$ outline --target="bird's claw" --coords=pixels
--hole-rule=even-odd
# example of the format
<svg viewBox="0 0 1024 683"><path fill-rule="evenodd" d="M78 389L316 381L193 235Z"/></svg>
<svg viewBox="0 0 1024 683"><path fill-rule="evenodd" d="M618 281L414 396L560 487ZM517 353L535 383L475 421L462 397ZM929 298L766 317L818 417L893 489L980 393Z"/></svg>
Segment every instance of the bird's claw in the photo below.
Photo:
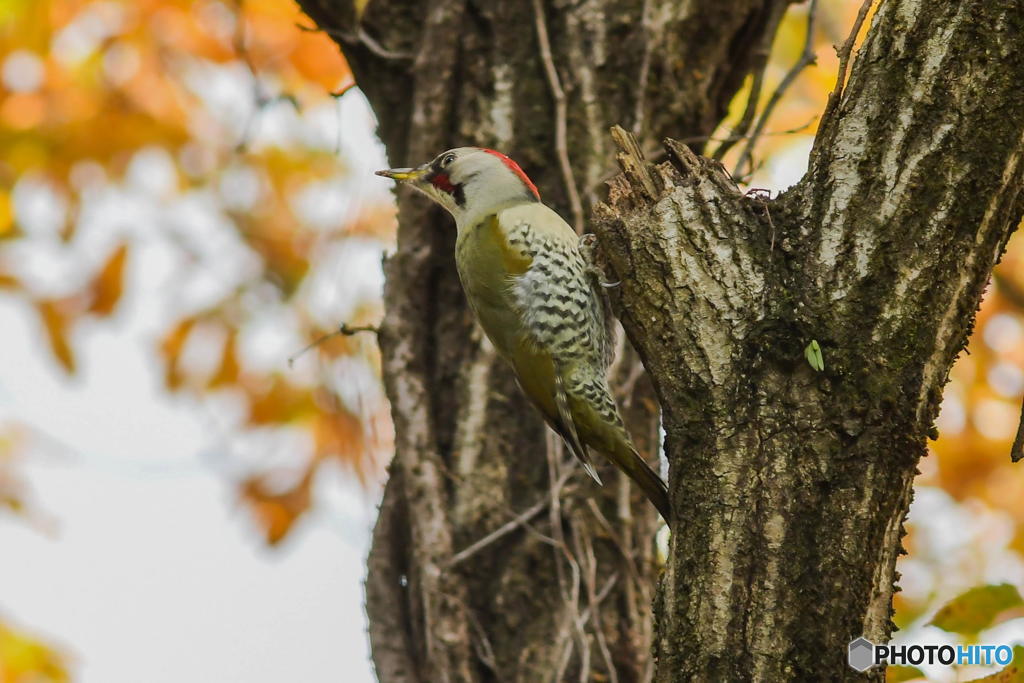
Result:
<svg viewBox="0 0 1024 683"><path fill-rule="evenodd" d="M603 288L613 288L621 285L621 280L613 282L606 282L604 273L598 264L596 255L597 243L596 236L592 233L588 233L581 236L579 240L579 249L587 265L587 271L597 282Z"/></svg>

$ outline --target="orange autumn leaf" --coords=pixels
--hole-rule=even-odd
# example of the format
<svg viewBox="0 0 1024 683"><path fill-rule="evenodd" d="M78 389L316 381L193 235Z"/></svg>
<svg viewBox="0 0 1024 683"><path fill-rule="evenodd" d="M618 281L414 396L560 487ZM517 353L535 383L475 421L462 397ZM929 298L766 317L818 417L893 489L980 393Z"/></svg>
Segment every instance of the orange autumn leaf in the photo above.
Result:
<svg viewBox="0 0 1024 683"><path fill-rule="evenodd" d="M249 423L253 425L264 425L288 422L315 414L317 407L309 389L297 387L276 376L268 387L247 387L250 399Z"/></svg>
<svg viewBox="0 0 1024 683"><path fill-rule="evenodd" d="M302 478L294 487L281 493L272 492L262 479L253 477L243 482L241 486L241 499L250 509L264 534L266 542L271 545L279 543L288 533L299 518L311 507L311 488L313 469L307 469Z"/></svg>
<svg viewBox="0 0 1024 683"><path fill-rule="evenodd" d="M99 316L109 316L115 308L123 293L124 285L124 271L128 250L127 243L121 243L113 252L92 282L90 289L93 295L91 304L88 311Z"/></svg>
<svg viewBox="0 0 1024 683"><path fill-rule="evenodd" d="M225 386L237 383L239 377L240 371L239 363L237 353L237 332L233 330L228 333L225 340L220 364L216 372L208 382L207 387L211 389Z"/></svg>
<svg viewBox="0 0 1024 683"><path fill-rule="evenodd" d="M181 387L184 378L179 367L179 359L183 348L196 322L196 318L187 318L180 321L163 339L160 346L160 354L163 358L165 363L164 383L167 388L172 391Z"/></svg>
<svg viewBox="0 0 1024 683"><path fill-rule="evenodd" d="M312 428L314 440L315 456L320 459L333 458L355 466L359 472L360 456L363 451L363 428L358 418L347 411L331 412L324 411L317 415Z"/></svg>
<svg viewBox="0 0 1024 683"><path fill-rule="evenodd" d="M66 372L72 375L75 371L75 358L69 339L70 330L73 319L67 311L66 301L48 300L41 300L36 302L36 307L45 328L52 353Z"/></svg>
<svg viewBox="0 0 1024 683"><path fill-rule="evenodd" d="M0 683L25 683L30 681L38 683L65 683L71 679L64 658L49 645L0 621Z"/></svg>

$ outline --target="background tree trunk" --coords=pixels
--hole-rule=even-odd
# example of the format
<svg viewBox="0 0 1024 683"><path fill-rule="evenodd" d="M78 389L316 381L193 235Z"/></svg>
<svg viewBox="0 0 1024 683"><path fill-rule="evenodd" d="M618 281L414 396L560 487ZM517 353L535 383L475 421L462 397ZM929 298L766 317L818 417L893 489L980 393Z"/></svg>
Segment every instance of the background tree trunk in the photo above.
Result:
<svg viewBox="0 0 1024 683"><path fill-rule="evenodd" d="M649 371L662 409L675 518L668 562L655 605L657 680L767 680L846 677L845 644L855 636L887 639L895 563L914 470L934 418L947 372L963 343L989 273L1021 213L1024 58L1019 51L1023 19L1018 3L994 0L954 3L884 0L845 91L829 102L806 178L774 202L742 197L724 174L680 144L666 143L669 162L653 168L635 156L593 221L605 256L623 284L616 293L624 326ZM563 470L559 449L471 321L454 270L451 220L421 198L400 194L398 251L386 264L386 316L380 339L396 431L396 451L369 562L367 598L374 661L381 681L643 680L652 675L650 601L655 592L654 511L617 476L602 490ZM750 68L761 64L786 2L592 0L576 3L371 0L360 18L349 1L301 0L310 17L337 39L379 118L381 136L395 165L420 163L451 146L474 144L501 149L520 161L550 203L572 222L584 222L613 169L609 125L622 124L650 151L661 138L709 135ZM652 458L657 447L656 406L629 353L617 370L637 444ZM815 373L802 356L812 338L824 349L825 372Z"/></svg>

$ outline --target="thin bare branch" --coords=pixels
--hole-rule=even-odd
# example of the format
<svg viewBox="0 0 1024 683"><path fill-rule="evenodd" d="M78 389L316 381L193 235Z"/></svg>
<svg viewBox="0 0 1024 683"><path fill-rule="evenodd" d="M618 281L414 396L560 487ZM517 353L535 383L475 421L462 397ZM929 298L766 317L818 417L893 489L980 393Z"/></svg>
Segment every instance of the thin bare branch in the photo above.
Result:
<svg viewBox="0 0 1024 683"><path fill-rule="evenodd" d="M822 127L831 116L841 100L844 90L847 71L854 44L869 10L875 0L864 0L859 9L849 36L841 47L837 49L839 61L837 80L835 89L829 96L825 109L822 115Z"/></svg>
<svg viewBox="0 0 1024 683"><path fill-rule="evenodd" d="M646 114L646 99L653 48L653 43L645 36L651 32L653 20L650 0L643 0L641 29L645 35L643 42L644 48L639 75L637 79L633 124L631 128L632 133L637 136L642 135Z"/></svg>
<svg viewBox="0 0 1024 683"><path fill-rule="evenodd" d="M747 141L731 174L737 178L742 177L742 169L749 163L754 147L761 136L763 130L775 107L782 98L784 94L804 69L816 62L816 56L813 49L813 39L818 9L818 0L811 0L808 12L806 32L802 52L797 61L784 77L775 90L759 117L752 133Z"/></svg>
<svg viewBox="0 0 1024 683"><path fill-rule="evenodd" d="M755 60L752 70L753 75L750 90L744 112L732 135L724 139L715 151L712 158L717 161L721 161L725 154L734 146L736 142L747 137L754 120L760 100L761 91L763 84L765 71L773 42L777 31L773 28L764 32L757 48L753 54ZM772 26L777 26L784 15L788 5L783 2L772 6L772 13L769 21Z"/></svg>
<svg viewBox="0 0 1024 683"><path fill-rule="evenodd" d="M765 66L764 64L754 73L750 92L744 112L733 133L722 140L712 156L714 160L721 161L725 154L739 141L748 137L748 133L754 120L763 84Z"/></svg>
<svg viewBox="0 0 1024 683"><path fill-rule="evenodd" d="M586 589L588 606L591 611L593 629L600 653L604 661L610 683L618 683L618 677L604 631L597 595L596 583L597 579L597 561L594 551L591 535L584 530L578 520L573 520L573 535L577 550L576 554L584 560L586 565L585 580L584 584Z"/></svg>
<svg viewBox="0 0 1024 683"><path fill-rule="evenodd" d="M295 361L307 352L328 340L337 336L350 336L364 332L368 332L376 334L379 332L379 328L371 325L357 326L350 326L343 323L334 331L321 336L288 358L287 363L291 368Z"/></svg>
<svg viewBox="0 0 1024 683"><path fill-rule="evenodd" d="M567 107L566 98L554 62L547 29L542 0L533 0L534 16L540 54L555 105L555 149L571 209L574 228L578 234L582 234L584 225L582 204L569 157L567 143Z"/></svg>
<svg viewBox="0 0 1024 683"><path fill-rule="evenodd" d="M687 144L709 141L723 143L727 141L737 141L750 138L750 134L741 135L735 134L724 138L708 136L693 136L681 138L677 141ZM811 117L808 121L798 126L783 130L762 132L759 136L764 137L789 135L801 132L809 128L818 119L817 115ZM664 159L666 154L663 147L649 155L650 162L656 163Z"/></svg>
<svg viewBox="0 0 1024 683"><path fill-rule="evenodd" d="M473 543L454 555L446 566L450 568L464 561L513 531L525 525L544 510L551 502L550 497L545 497L519 514L514 518ZM573 470L565 468L555 485L555 489L561 489L571 474Z"/></svg>
<svg viewBox="0 0 1024 683"><path fill-rule="evenodd" d="M355 34L337 28L325 27L310 27L296 23L297 29L307 32L322 32L349 45L363 45L374 55L383 59L396 61L405 60L411 61L415 55L408 53L389 49L381 45L378 41L368 34L362 25L357 26Z"/></svg>

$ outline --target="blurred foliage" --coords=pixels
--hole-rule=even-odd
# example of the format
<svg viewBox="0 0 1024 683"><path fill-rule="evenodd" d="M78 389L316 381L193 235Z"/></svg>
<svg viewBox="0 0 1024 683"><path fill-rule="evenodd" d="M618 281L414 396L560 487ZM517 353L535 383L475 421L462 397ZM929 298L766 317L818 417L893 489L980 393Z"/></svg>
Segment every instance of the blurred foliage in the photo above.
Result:
<svg viewBox="0 0 1024 683"><path fill-rule="evenodd" d="M70 680L65 659L51 646L31 635L18 630L6 623L0 617L0 683L65 683Z"/></svg>
<svg viewBox="0 0 1024 683"><path fill-rule="evenodd" d="M886 672L886 679L887 683L902 683L909 681L923 679L925 676L921 670L912 666L892 665L887 667Z"/></svg>
<svg viewBox="0 0 1024 683"><path fill-rule="evenodd" d="M1024 602L1015 586L1006 583L974 587L958 596L941 607L932 619L931 624L945 631L972 637L999 622L1008 611L1023 606ZM1018 610L1015 616L1020 616Z"/></svg>
<svg viewBox="0 0 1024 683"><path fill-rule="evenodd" d="M166 0L111 1L69 0L7 0L0 7L0 293L25 300L36 313L53 357L66 374L80 371L75 334L88 321L114 317L139 280L137 259L149 241L145 229L110 230L102 239L81 237L82 228L102 206L132 201L116 191L150 193L158 216L141 216L167 235L178 251L165 331L152 343L163 365L166 389L198 401L226 396L247 406L239 430L283 429L307 440L308 458L291 457L284 471L261 471L257 462L238 483L239 498L251 508L269 543L278 543L311 504L310 489L321 464L338 462L362 478L379 467L374 456L388 448L387 419L380 397L367 400L343 385L342 366L355 361L378 373L373 343L340 338L318 346L298 370L255 362L262 342L254 329L268 310L276 310L297 349L338 323L371 324L379 315L379 300L348 301L333 309L317 305L317 286L341 273L329 256L336 245L352 239L390 244L394 212L388 205L363 207L325 219L307 209L328 191L342 191L348 170L338 154L341 120L336 100L353 82L338 48L288 1L239 2ZM217 230L187 229L162 218L198 205ZM16 478L7 466L0 470L0 499L8 510L23 507ZM338 307L352 315L337 321ZM31 255L47 252L41 265Z"/></svg>
<svg viewBox="0 0 1024 683"><path fill-rule="evenodd" d="M996 673L981 678L971 679L969 683L1024 683L1024 646L1017 645L1013 649L1013 654L1010 664L1002 670Z"/></svg>

